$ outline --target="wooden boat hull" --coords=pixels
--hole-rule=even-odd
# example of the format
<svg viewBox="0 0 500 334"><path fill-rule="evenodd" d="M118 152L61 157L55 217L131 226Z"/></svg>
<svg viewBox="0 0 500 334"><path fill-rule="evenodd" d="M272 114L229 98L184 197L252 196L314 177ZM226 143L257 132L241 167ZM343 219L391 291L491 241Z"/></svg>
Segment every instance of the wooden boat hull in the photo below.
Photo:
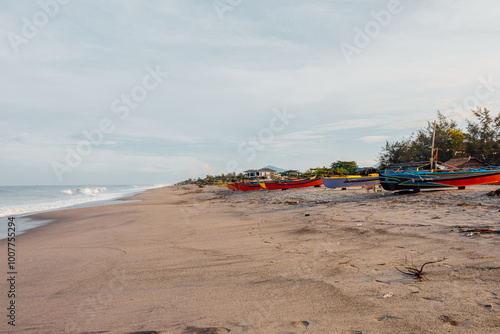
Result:
<svg viewBox="0 0 500 334"><path fill-rule="evenodd" d="M384 189L389 191L402 190L432 189L437 188L444 188L457 187L462 188L468 186L487 184L496 182L500 182L500 167L496 170L479 170L464 172L425 173L414 172L412 173L407 172L387 173L380 173L380 183Z"/></svg>
<svg viewBox="0 0 500 334"><path fill-rule="evenodd" d="M348 188L361 187L365 185L376 185L380 184L379 177L377 174L372 176L368 176L364 177L360 176L335 177L327 178L323 178L322 181L325 187L333 189L338 188Z"/></svg>
<svg viewBox="0 0 500 334"><path fill-rule="evenodd" d="M259 183L251 183L245 184L241 183L235 183L235 185L238 190L245 191L250 191L261 190L263 189L260 185Z"/></svg>
<svg viewBox="0 0 500 334"><path fill-rule="evenodd" d="M229 184L228 182L227 187L228 189L232 190L236 190L237 189L235 185L233 184Z"/></svg>
<svg viewBox="0 0 500 334"><path fill-rule="evenodd" d="M272 190L285 189L298 188L307 187L318 186L322 185L322 179L320 178L313 178L315 179L301 180L287 181L270 183L266 183L266 189Z"/></svg>

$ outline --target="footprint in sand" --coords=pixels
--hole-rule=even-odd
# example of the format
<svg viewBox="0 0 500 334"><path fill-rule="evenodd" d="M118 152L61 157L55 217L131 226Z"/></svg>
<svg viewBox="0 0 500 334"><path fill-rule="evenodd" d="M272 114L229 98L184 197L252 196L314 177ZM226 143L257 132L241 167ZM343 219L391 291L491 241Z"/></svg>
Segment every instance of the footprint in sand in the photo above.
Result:
<svg viewBox="0 0 500 334"><path fill-rule="evenodd" d="M396 320L401 319L400 317L387 315L383 315L383 316L373 318L377 321L380 322L390 320Z"/></svg>

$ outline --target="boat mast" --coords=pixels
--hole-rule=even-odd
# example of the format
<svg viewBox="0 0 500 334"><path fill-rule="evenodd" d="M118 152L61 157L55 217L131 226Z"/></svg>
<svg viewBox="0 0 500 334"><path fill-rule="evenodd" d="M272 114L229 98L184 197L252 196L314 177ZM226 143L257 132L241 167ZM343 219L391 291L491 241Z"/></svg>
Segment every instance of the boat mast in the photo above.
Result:
<svg viewBox="0 0 500 334"><path fill-rule="evenodd" d="M434 147L435 143L436 125L436 121L434 121L434 128L432 140L431 158L430 163L431 170L434 170L434 152L435 148Z"/></svg>

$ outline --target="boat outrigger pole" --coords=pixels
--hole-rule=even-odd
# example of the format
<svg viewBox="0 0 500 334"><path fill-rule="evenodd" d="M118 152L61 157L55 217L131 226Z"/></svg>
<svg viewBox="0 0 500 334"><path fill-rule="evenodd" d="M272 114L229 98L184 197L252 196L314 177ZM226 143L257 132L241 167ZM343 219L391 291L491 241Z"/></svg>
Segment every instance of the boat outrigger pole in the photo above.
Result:
<svg viewBox="0 0 500 334"><path fill-rule="evenodd" d="M434 128L432 142L431 157L430 164L431 170L434 170L434 163L435 165L434 157L434 153L435 147L434 149L435 143L436 125L436 121L434 121ZM437 168L436 169L437 171Z"/></svg>

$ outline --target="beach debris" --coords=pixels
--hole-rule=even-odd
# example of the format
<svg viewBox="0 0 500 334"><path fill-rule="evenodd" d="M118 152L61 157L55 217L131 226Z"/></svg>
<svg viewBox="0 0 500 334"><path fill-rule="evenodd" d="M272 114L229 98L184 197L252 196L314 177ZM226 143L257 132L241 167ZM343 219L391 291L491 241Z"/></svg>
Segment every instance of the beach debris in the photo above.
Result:
<svg viewBox="0 0 500 334"><path fill-rule="evenodd" d="M492 258L496 257L494 255L482 256L477 256L473 257L470 255L477 252L475 251L473 251L467 254L467 258L475 260L478 259L488 258Z"/></svg>
<svg viewBox="0 0 500 334"><path fill-rule="evenodd" d="M453 326L457 326L465 322L465 323L470 321L469 320L459 321L454 320L450 317L445 315L443 315L439 317L439 321L440 320L449 325Z"/></svg>
<svg viewBox="0 0 500 334"><path fill-rule="evenodd" d="M474 227L470 227L456 226L452 228L457 228L460 232L464 232L466 236L471 236L475 234L500 234L500 230L495 230L490 228L484 227L486 228Z"/></svg>
<svg viewBox="0 0 500 334"><path fill-rule="evenodd" d="M302 199L296 198L290 198L290 199L285 201L285 203L293 205L298 204L304 202Z"/></svg>
<svg viewBox="0 0 500 334"><path fill-rule="evenodd" d="M486 310L490 311L493 310L493 306L490 304L484 304L478 303L478 306L483 309Z"/></svg>
<svg viewBox="0 0 500 334"><path fill-rule="evenodd" d="M384 293L383 298L389 298L393 297L393 293L391 292L389 292L385 294Z"/></svg>
<svg viewBox="0 0 500 334"><path fill-rule="evenodd" d="M183 334L218 334L229 333L232 331L231 330L227 328L207 327L201 327L187 326L182 333Z"/></svg>
<svg viewBox="0 0 500 334"><path fill-rule="evenodd" d="M294 322L290 323L294 326L299 327L305 327L307 330L307 327L311 324L307 321L296 321L298 322Z"/></svg>
<svg viewBox="0 0 500 334"><path fill-rule="evenodd" d="M418 266L413 265L404 267L407 271L403 271L396 267L395 266L396 270L406 275L413 276L421 280L424 280L424 275L423 270L425 266L429 264L433 264L445 261L448 258L444 257L442 259L438 260L425 262L419 269ZM405 264L407 263L407 259L405 255Z"/></svg>
<svg viewBox="0 0 500 334"><path fill-rule="evenodd" d="M492 191L488 192L487 195L490 196L500 196L500 187L499 189Z"/></svg>
<svg viewBox="0 0 500 334"><path fill-rule="evenodd" d="M310 216L310 214L305 214L306 217Z"/></svg>

